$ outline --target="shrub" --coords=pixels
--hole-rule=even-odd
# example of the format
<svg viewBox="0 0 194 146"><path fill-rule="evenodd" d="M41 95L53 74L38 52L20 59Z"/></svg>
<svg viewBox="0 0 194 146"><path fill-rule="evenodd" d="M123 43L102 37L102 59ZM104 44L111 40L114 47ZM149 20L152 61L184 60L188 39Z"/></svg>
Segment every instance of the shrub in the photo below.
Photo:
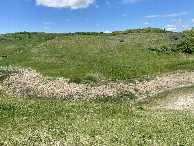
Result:
<svg viewBox="0 0 194 146"><path fill-rule="evenodd" d="M168 34L169 38L173 40L182 40L188 35L185 33L176 33L172 32Z"/></svg>
<svg viewBox="0 0 194 146"><path fill-rule="evenodd" d="M83 79L79 77L73 77L75 78L71 78L69 81L69 83L74 83L79 84L84 81L83 80Z"/></svg>
<svg viewBox="0 0 194 146"><path fill-rule="evenodd" d="M185 33L189 35L190 36L194 36L194 28L193 26L191 30L187 30L183 31Z"/></svg>
<svg viewBox="0 0 194 146"><path fill-rule="evenodd" d="M100 76L91 74L88 75L84 76L86 77L74 77L69 80L69 83L83 84L98 83L99 80L100 82Z"/></svg>
<svg viewBox="0 0 194 146"><path fill-rule="evenodd" d="M166 45L166 44L159 47L153 46L149 47L148 49L152 51L154 51L158 53L162 53L160 52L166 53L171 51L172 52L182 51L181 52L192 54L190 53L194 52L194 35L187 36L189 35L185 33L169 33L168 35L171 40L173 40L171 44Z"/></svg>
<svg viewBox="0 0 194 146"><path fill-rule="evenodd" d="M12 71L1 69L0 70L0 83L4 81L7 77L14 73L17 73L17 71Z"/></svg>
<svg viewBox="0 0 194 146"><path fill-rule="evenodd" d="M97 83L99 79L98 78L97 76L91 75L87 75L84 79L84 83L89 83L94 82L92 83Z"/></svg>
<svg viewBox="0 0 194 146"><path fill-rule="evenodd" d="M98 35L98 33L96 32L91 32L92 35Z"/></svg>
<svg viewBox="0 0 194 146"><path fill-rule="evenodd" d="M179 50L185 53L189 53L190 54L194 52L194 36L189 36L187 37L186 37L184 41L183 40L179 46L178 45L178 50Z"/></svg>
<svg viewBox="0 0 194 146"><path fill-rule="evenodd" d="M22 32L19 32L19 34L25 34L30 35L30 33L26 31Z"/></svg>
<svg viewBox="0 0 194 146"><path fill-rule="evenodd" d="M46 36L45 39L46 41L51 40L52 40L56 37L52 36Z"/></svg>
<svg viewBox="0 0 194 146"><path fill-rule="evenodd" d="M159 53L163 53L176 52L177 50L177 44L172 44L168 45L163 45L159 47L152 46L148 48L151 52L152 51Z"/></svg>
<svg viewBox="0 0 194 146"><path fill-rule="evenodd" d="M112 35L119 35L119 32L112 32Z"/></svg>

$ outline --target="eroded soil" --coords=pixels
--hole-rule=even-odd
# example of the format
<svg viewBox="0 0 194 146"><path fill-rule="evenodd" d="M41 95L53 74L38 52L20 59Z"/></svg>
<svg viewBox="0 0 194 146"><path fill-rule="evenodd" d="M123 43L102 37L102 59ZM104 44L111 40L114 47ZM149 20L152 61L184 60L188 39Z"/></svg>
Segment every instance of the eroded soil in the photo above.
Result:
<svg viewBox="0 0 194 146"><path fill-rule="evenodd" d="M44 77L36 72L36 71L24 69L19 69L9 68L9 70L17 70L17 73L14 73L9 76L0 84L0 88L4 90L9 94L17 96L25 97L29 98L30 97L54 99L61 99L82 100L89 101L98 98L109 97L116 97L123 93L131 93L137 97L139 97L132 102L138 102L144 100L148 97L153 97L157 95L166 91L179 88L186 87L194 85L194 71L191 72L181 71L174 73L161 74L150 78L149 80L145 80L141 81L135 80L134 83L130 83L118 82L120 83L111 82L105 85L92 86L89 84L82 84L68 83L68 79L60 78L55 79L51 79ZM190 95L187 97L180 97L175 101L172 102L165 106L165 108L181 109L186 108L192 108L194 100L194 95ZM5 70L5 68L1 68L1 70Z"/></svg>

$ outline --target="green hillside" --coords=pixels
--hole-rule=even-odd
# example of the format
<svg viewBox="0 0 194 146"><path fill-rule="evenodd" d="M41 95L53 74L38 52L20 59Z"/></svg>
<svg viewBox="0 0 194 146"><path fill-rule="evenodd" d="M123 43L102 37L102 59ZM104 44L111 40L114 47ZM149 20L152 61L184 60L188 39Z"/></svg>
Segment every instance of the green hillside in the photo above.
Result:
<svg viewBox="0 0 194 146"><path fill-rule="evenodd" d="M194 109L194 34L192 29L184 32L171 32L155 28L146 28L144 29L129 29L125 31L108 33L85 32L67 33L20 32L0 35L0 146L15 145L46 145L50 146L55 145L155 145L167 145L188 146L193 145L194 141L193 119Z"/></svg>
<svg viewBox="0 0 194 146"><path fill-rule="evenodd" d="M5 56L0 61L1 66L10 66L8 65L19 67L30 68L34 69L47 76L71 78L83 78L89 75L100 76L103 78L112 79L120 79L122 80L129 79L166 72L180 70L192 70L194 66L193 54L183 53L179 51L175 52L177 43L178 45L184 37L186 35L182 33L132 33L115 35L111 34L86 35L74 34L47 34L43 33L37 34L32 34L14 34L6 35L5 39L0 42L0 56Z"/></svg>

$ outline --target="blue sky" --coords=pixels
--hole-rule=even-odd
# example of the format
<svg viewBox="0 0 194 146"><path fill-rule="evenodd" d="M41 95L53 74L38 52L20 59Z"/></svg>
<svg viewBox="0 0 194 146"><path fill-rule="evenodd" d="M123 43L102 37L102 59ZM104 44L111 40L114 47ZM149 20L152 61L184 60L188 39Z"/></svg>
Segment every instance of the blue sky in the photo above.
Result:
<svg viewBox="0 0 194 146"><path fill-rule="evenodd" d="M24 31L35 32L79 32L83 31L88 32L107 32L138 28L150 27L165 28L169 30L176 31L180 31L194 27L194 0L0 0L0 33L7 33Z"/></svg>

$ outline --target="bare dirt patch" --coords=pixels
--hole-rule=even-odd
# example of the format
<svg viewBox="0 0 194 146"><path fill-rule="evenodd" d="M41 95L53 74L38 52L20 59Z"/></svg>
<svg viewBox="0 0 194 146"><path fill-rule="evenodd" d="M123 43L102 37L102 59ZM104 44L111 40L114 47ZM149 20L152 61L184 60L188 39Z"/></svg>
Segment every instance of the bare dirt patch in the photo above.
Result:
<svg viewBox="0 0 194 146"><path fill-rule="evenodd" d="M184 95L186 96L182 96L178 97L172 102L167 103L164 107L164 108L173 109L180 110L187 109L194 110L194 95Z"/></svg>
<svg viewBox="0 0 194 146"><path fill-rule="evenodd" d="M81 100L85 100L87 101L108 96L115 97L124 92L129 92L138 97L134 102L138 102L144 100L148 97L153 97L157 95L166 91L178 88L190 86L194 85L194 71L188 72L179 71L175 73L170 73L158 75L154 77L150 78L152 80L145 80L141 82L137 80L133 83L128 84L123 82L115 83L111 82L105 85L96 86L92 86L89 84L82 84L68 83L68 79L60 78L54 79L56 80L51 80L37 73L36 71L24 69L17 69L18 73L14 73L7 78L0 84L2 89L4 89L7 93L18 96L25 97L49 98L54 99L62 99ZM177 105L182 103L185 101L181 101ZM5 69L4 67L0 69Z"/></svg>
<svg viewBox="0 0 194 146"><path fill-rule="evenodd" d="M192 92L190 93L186 93L188 92L187 90L183 88L184 89L180 88L182 89L174 90L173 92L169 92L163 96L155 99L152 98L150 102L148 99L147 104L144 105L146 109L147 108L155 109L162 108L176 110L188 110L194 113L194 94L193 90L194 88L191 88ZM177 91L179 90L182 90L182 92Z"/></svg>

